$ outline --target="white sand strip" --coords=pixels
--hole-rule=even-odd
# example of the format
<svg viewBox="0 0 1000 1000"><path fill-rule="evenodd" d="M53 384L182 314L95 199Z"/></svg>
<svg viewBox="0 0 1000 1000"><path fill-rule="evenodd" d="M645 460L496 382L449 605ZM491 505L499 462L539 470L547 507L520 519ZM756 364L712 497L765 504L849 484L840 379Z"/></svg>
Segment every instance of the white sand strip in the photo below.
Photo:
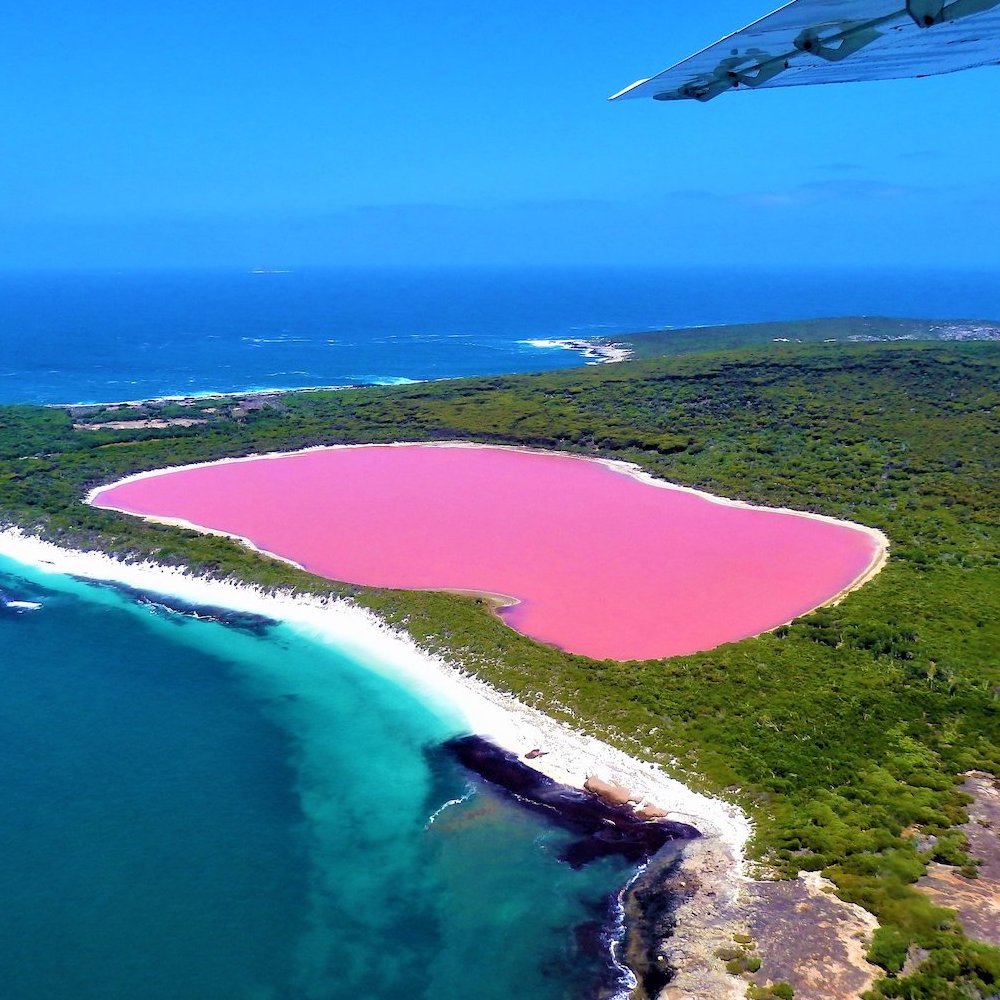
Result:
<svg viewBox="0 0 1000 1000"><path fill-rule="evenodd" d="M530 339L519 342L541 349L562 349L577 352L587 359L589 364L599 364L618 363L629 360L634 352L623 343L600 343L587 339L564 339Z"/></svg>
<svg viewBox="0 0 1000 1000"><path fill-rule="evenodd" d="M696 792L665 774L658 765L638 760L613 747L557 721L474 678L460 668L420 649L409 636L382 623L374 614L346 600L297 595L195 576L185 571L148 562L126 563L104 554L65 549L28 535L16 528L0 529L0 554L43 571L123 584L150 593L174 597L192 603L258 614L284 621L318 640L335 643L367 666L410 687L445 718L455 719L456 732L473 731L522 756L536 747L546 754L527 763L560 782L580 788L591 774L627 787L643 799L668 811L670 818L693 825L722 848L729 859L733 883L725 888L735 893L735 881L741 875L745 845L753 830L747 816L736 806Z"/></svg>

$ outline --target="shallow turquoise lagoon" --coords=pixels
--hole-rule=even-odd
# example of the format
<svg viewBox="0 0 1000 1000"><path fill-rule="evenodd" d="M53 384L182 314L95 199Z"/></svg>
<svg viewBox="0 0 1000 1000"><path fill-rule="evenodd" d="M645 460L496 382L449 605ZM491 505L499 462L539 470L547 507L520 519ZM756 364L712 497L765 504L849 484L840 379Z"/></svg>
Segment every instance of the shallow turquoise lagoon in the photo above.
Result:
<svg viewBox="0 0 1000 1000"><path fill-rule="evenodd" d="M349 997L507 1000L593 997L615 991L599 933L614 895L631 873L611 858L575 872L557 858L568 836L501 794L469 779L438 747L461 728L385 678L279 624L225 624L182 615L113 589L43 574L0 559L0 589L44 604L36 613L0 613L0 982L6 1000L169 998L338 1000Z"/></svg>

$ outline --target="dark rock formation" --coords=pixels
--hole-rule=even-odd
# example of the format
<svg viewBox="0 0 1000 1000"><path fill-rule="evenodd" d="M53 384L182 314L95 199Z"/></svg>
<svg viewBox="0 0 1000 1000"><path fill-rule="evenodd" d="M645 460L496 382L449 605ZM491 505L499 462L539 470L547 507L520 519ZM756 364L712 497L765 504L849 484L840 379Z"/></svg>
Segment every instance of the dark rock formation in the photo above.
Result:
<svg viewBox="0 0 1000 1000"><path fill-rule="evenodd" d="M444 747L464 767L514 796L525 807L545 814L552 822L577 835L564 851L561 859L574 867L581 867L600 857L617 855L634 864L639 864L656 854L668 843L698 837L698 831L688 825L662 819L648 820L638 816L629 806L612 804L599 797L559 783L528 766L515 755L478 736L466 736L449 740Z"/></svg>

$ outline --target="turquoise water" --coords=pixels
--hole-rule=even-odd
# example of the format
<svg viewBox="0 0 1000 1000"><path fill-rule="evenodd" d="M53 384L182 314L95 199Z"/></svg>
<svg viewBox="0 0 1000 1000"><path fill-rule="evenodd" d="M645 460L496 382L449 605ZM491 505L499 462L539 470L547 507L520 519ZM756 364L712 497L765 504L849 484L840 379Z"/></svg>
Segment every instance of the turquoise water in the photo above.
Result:
<svg viewBox="0 0 1000 1000"><path fill-rule="evenodd" d="M438 747L460 727L332 647L321 646L278 624L249 629L183 616L104 587L48 575L0 559L0 589L43 604L41 611L0 615L0 774L0 991L7 1000L150 998L436 998L576 998L596 995L610 974L596 936L614 893L630 874L624 864L608 858L577 872L557 860L568 835L464 774Z"/></svg>

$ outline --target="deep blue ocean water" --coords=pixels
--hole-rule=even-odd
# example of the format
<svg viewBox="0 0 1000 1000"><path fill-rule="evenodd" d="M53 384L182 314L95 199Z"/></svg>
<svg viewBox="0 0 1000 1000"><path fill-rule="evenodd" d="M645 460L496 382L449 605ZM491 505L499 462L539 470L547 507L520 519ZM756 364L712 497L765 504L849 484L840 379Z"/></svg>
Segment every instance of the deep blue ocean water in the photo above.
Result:
<svg viewBox="0 0 1000 1000"><path fill-rule="evenodd" d="M1000 319L1000 276L988 273L827 271L809 272L622 270L507 270L306 270L265 274L219 271L139 273L0 274L0 402L100 402L181 394L370 383L543 370L584 363L579 356L561 349L535 347L527 341L613 335L659 328L856 314L930 318Z"/></svg>
<svg viewBox="0 0 1000 1000"><path fill-rule="evenodd" d="M557 859L567 835L462 772L439 748L459 725L340 651L273 624L255 633L139 604L133 596L0 561L0 588L44 604L39 612L0 615L0 995L11 1000L201 1000L388 1000L395 997L561 1000L591 996L608 971L598 931L628 870L609 858L575 872ZM530 371L584 363L577 354L528 342L680 326L847 314L1000 319L1000 281L988 274L838 272L783 274L659 271L413 271L0 275L0 403L105 401L155 396Z"/></svg>

